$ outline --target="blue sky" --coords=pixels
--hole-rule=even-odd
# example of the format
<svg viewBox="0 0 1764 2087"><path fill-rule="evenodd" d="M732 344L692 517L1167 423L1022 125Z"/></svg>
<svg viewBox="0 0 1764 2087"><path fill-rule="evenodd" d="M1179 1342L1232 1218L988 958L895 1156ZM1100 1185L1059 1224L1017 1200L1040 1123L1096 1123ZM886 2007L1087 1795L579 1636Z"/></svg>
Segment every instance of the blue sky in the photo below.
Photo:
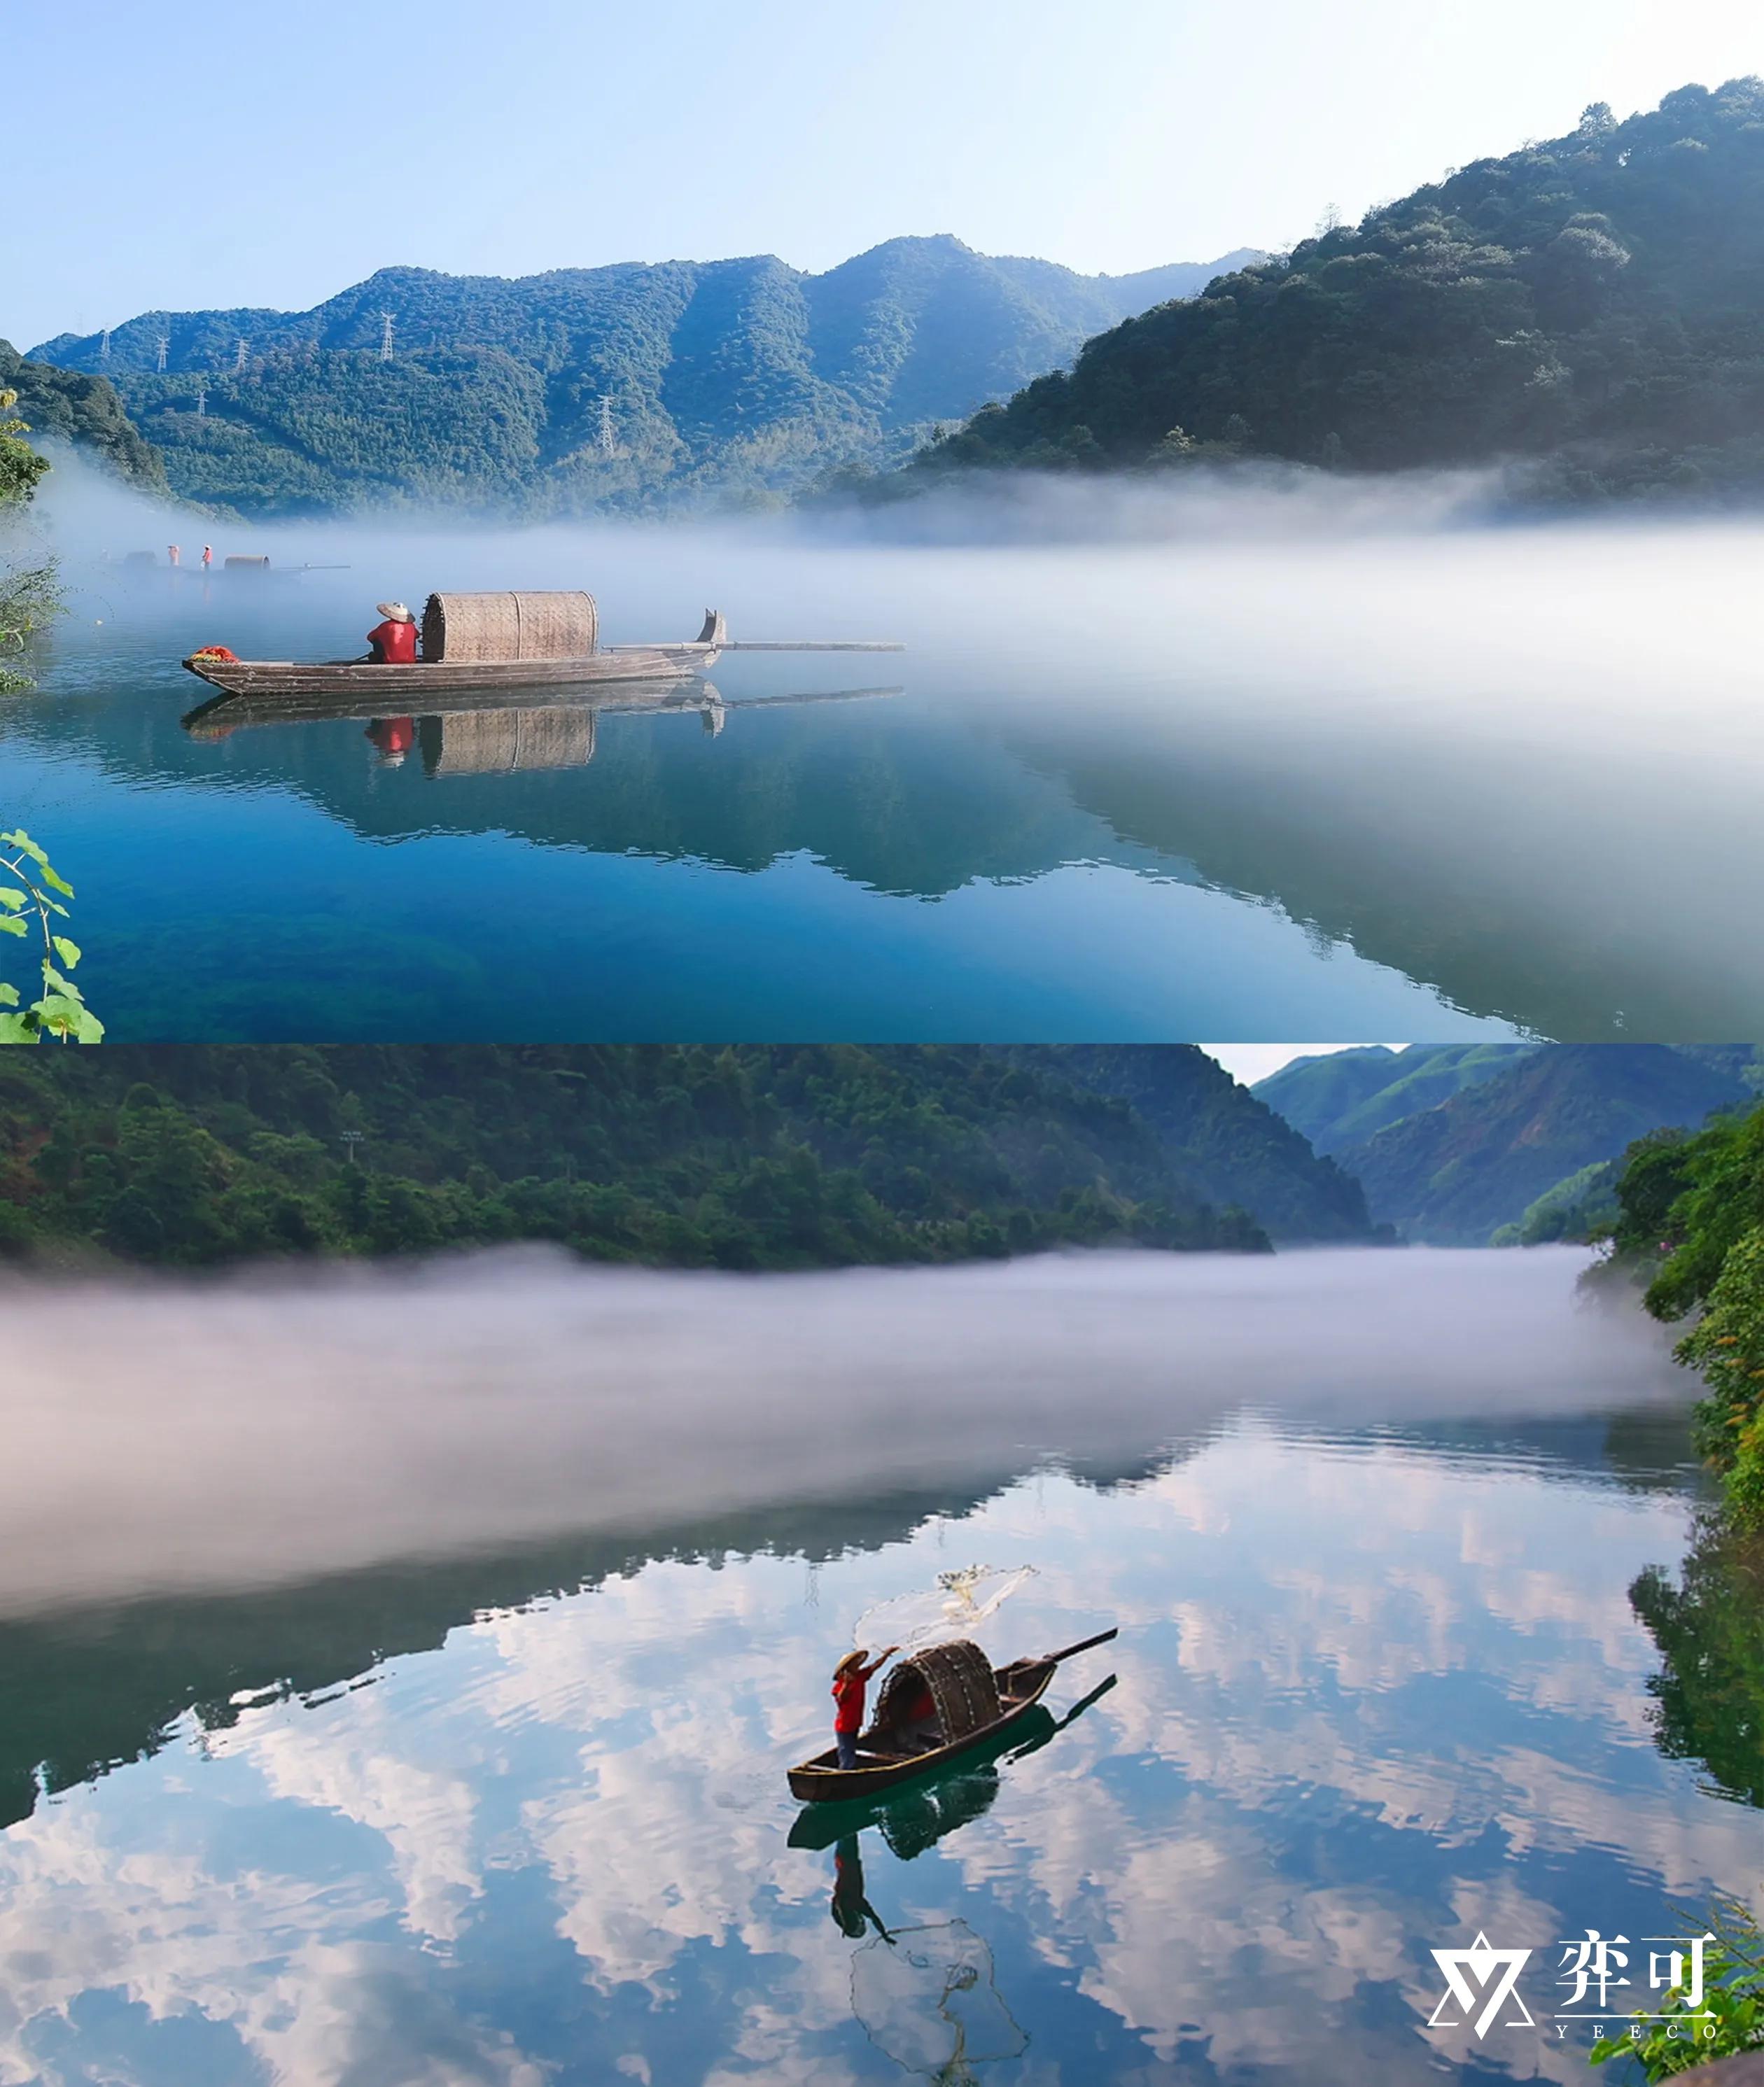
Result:
<svg viewBox="0 0 1764 2087"><path fill-rule="evenodd" d="M282 7L167 7L113 0L30 9L7 8L6 261L0 269L0 335L24 347L66 327L87 331L147 309L254 304L301 308L391 262L511 275L557 266L769 252L817 271L895 233L952 232L985 251L1042 254L1086 270L1119 271L1303 237L1330 203L1351 217L1458 162L1566 129L1593 98L1628 113L1676 85L1764 69L1764 14L1736 0L882 0L840 8L798 0L649 0L641 8L534 0L492 10L452 0L299 0Z"/></svg>

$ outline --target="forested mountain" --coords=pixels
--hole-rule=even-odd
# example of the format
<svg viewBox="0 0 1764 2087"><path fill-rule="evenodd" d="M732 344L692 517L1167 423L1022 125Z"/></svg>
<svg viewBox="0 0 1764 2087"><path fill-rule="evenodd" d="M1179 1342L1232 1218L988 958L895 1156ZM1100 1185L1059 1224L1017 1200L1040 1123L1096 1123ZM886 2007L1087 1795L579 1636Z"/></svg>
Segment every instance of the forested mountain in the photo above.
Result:
<svg viewBox="0 0 1764 2087"><path fill-rule="evenodd" d="M1369 214L1211 284L1203 297L1131 318L1087 344L1070 373L1044 375L917 459L913 477L972 465L1181 467L1209 457L1260 456L1360 470L1550 459L1537 486L1567 498L1645 493L1677 495L1764 484L1764 80L1745 77L1712 91L1688 85L1623 122L1595 104L1567 135L1473 163Z"/></svg>
<svg viewBox="0 0 1764 2087"><path fill-rule="evenodd" d="M1069 358L1085 336L1162 300L1193 293L1245 254L1117 277L1087 277L1037 259L986 257L944 237L895 240L816 276L770 257L557 271L515 280L389 267L310 311L219 310L142 314L101 336L58 335L36 352L52 363L114 378L138 426L162 450L178 492L259 513L344 510L399 501L550 512L784 493L836 464L903 456L934 422L964 415ZM611 455L602 446L602 399L609 403ZM389 314L393 349L380 352Z"/></svg>
<svg viewBox="0 0 1764 2087"><path fill-rule="evenodd" d="M98 1052L9 1053L0 1067L0 1250L17 1254L89 1245L141 1262L193 1265L261 1253L421 1252L454 1244L553 1240L595 1259L744 1268L944 1261L1073 1244L1266 1251L1266 1233L1245 1210L1209 1203L1147 1124L1124 1103L1071 1083L1056 1065L976 1047L109 1047ZM1288 1210L1296 1191L1278 1162L1251 1150L1245 1185L1274 1180ZM1216 1154L1211 1178L1231 1187Z"/></svg>
<svg viewBox="0 0 1764 2087"><path fill-rule="evenodd" d="M1446 1100L1454 1094L1505 1071L1517 1058L1539 1047L1526 1043L1367 1047L1292 1061L1251 1090L1305 1137L1318 1154L1330 1154L1364 1142L1389 1124Z"/></svg>
<svg viewBox="0 0 1764 2087"><path fill-rule="evenodd" d="M130 420L117 390L103 375L90 375L22 356L6 342L0 339L0 389L17 394L14 412L35 439L59 437L93 450L122 477L147 491L164 493L169 489L161 459Z"/></svg>
<svg viewBox="0 0 1764 2087"><path fill-rule="evenodd" d="M1364 1240L1373 1235L1363 1191L1356 1179L1317 1152L1289 1121L1243 1088L1213 1059L1194 1045L1028 1045L1013 1054L1083 1086L1127 1103L1157 1136L1176 1166L1211 1201L1245 1205L1275 1240Z"/></svg>
<svg viewBox="0 0 1764 2087"><path fill-rule="evenodd" d="M1581 1171L1620 1157L1632 1142L1664 1128L1696 1128L1712 1112L1752 1101L1755 1092L1727 1061L1655 1044L1548 1045L1522 1056L1497 1075L1400 1119L1335 1156L1361 1180L1373 1218L1394 1223L1406 1239L1436 1244L1483 1244L1503 1225L1519 1222L1533 1202Z"/></svg>

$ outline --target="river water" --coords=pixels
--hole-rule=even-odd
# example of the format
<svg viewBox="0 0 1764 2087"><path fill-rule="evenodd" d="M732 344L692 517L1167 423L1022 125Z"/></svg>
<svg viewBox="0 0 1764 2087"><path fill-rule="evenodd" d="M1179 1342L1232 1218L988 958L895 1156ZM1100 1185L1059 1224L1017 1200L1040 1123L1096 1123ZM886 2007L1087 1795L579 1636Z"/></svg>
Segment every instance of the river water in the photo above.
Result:
<svg viewBox="0 0 1764 2087"><path fill-rule="evenodd" d="M1240 523L1158 544L880 546L781 526L433 536L386 527L274 531L215 523L220 545L349 570L263 581L156 573L131 582L115 561L164 534L164 517L104 511L73 532L77 607L43 655L41 692L0 710L6 816L41 832L77 887L88 993L117 1038L1009 1040L1448 1039L1484 1035L1720 1041L1764 1034L1764 969L1746 960L1764 869L1764 715L1749 605L1764 536L1745 528L1258 533ZM366 717L232 726L225 712L183 723L207 693L177 662L202 642L280 659L358 655L378 597L507 584L592 586L609 642L694 636L706 601L725 608L736 638L899 638L903 655L728 655L710 690L616 713L565 702L498 719L451 713Z"/></svg>
<svg viewBox="0 0 1764 2087"><path fill-rule="evenodd" d="M8 1388L0 1531L0 2081L374 2087L964 2080L1002 2086L1587 2079L1584 2020L1556 2026L1561 1942L1587 1931L1660 1937L1718 1891L1756 1893L1764 1837L1732 1705L1674 1691L1627 1590L1651 1564L1674 1576L1698 1536L1684 1382L1651 1327L1576 1303L1577 1253L1078 1257L980 1270L742 1280L584 1273L550 1260L476 1261L409 1274L9 1293L20 1339L56 1342L54 1394ZM832 1661L971 1566L1033 1571L978 1633L1000 1658L1121 1632L1066 1668L1013 1752L866 1812L802 1811L784 1768L823 1743ZM1429 2026L1446 1987L1430 1953L1476 1935L1534 1952L1519 1987L1530 2027Z"/></svg>

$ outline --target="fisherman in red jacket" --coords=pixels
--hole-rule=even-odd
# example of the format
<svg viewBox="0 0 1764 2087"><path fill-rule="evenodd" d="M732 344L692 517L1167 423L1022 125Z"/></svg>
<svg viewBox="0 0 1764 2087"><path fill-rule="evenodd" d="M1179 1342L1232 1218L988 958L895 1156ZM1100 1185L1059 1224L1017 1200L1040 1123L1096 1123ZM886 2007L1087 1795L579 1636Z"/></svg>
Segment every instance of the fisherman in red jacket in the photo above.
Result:
<svg viewBox="0 0 1764 2087"><path fill-rule="evenodd" d="M837 1705L835 1733L839 1767L844 1770L857 1767L856 1739L863 1726L867 1683L899 1647L892 1645L866 1663L866 1654L861 1648L845 1656L835 1669L831 1692Z"/></svg>
<svg viewBox="0 0 1764 2087"><path fill-rule="evenodd" d="M369 660L374 664L416 664L417 627L412 611L400 601L381 602L375 605L384 620L367 634L370 647Z"/></svg>

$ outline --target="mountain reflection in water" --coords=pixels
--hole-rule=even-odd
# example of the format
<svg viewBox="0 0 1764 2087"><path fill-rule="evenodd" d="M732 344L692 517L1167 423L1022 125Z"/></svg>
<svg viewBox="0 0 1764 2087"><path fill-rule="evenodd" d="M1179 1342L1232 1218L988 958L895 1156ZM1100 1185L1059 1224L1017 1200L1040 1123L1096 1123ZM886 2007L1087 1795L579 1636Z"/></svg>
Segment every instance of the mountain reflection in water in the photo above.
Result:
<svg viewBox="0 0 1764 2087"><path fill-rule="evenodd" d="M1759 1820L1678 1748L1719 1730L1676 1690L1669 1752L1655 1743L1659 1650L1628 1598L1650 1564L1679 1573L1698 1483L1683 1427L1687 1392L1647 1325L1577 1311L1574 1255L1384 1253L1233 1261L1142 1256L922 1274L700 1283L485 1263L434 1278L10 1294L19 1338L64 1342L39 1428L9 1392L5 1528L42 1492L63 1547L16 1584L48 1522L7 1555L0 1646L0 2081L387 2085L877 2081L965 2063L990 2087L1146 2083L1166 2072L1305 2087L1446 2077L1584 2077L1585 2051L1548 2031L1496 2051L1426 2026L1438 1993L1431 1948L1488 1930L1542 1951L1576 1931L1670 1933L1673 1906L1757 1887ZM1024 1744L845 1819L796 1807L784 1769L825 1741L827 1672L866 1611L928 1590L952 1567L1036 1567L983 1633L1000 1659L1120 1626L1103 1688L1061 1675ZM626 1389L658 1479L614 1426L602 1479L572 1446L634 1357L653 1355ZM769 1443L767 1472L716 1475L721 1443L692 1441L732 1402ZM879 1482L866 1477L865 1385L916 1440ZM315 1462L287 1408L306 1382L340 1453ZM456 1516L469 1448L495 1515ZM83 1505L50 1454L57 1429L96 1493ZM552 1470L537 1526L510 1509ZM376 1496L395 1542L372 1548Z"/></svg>

